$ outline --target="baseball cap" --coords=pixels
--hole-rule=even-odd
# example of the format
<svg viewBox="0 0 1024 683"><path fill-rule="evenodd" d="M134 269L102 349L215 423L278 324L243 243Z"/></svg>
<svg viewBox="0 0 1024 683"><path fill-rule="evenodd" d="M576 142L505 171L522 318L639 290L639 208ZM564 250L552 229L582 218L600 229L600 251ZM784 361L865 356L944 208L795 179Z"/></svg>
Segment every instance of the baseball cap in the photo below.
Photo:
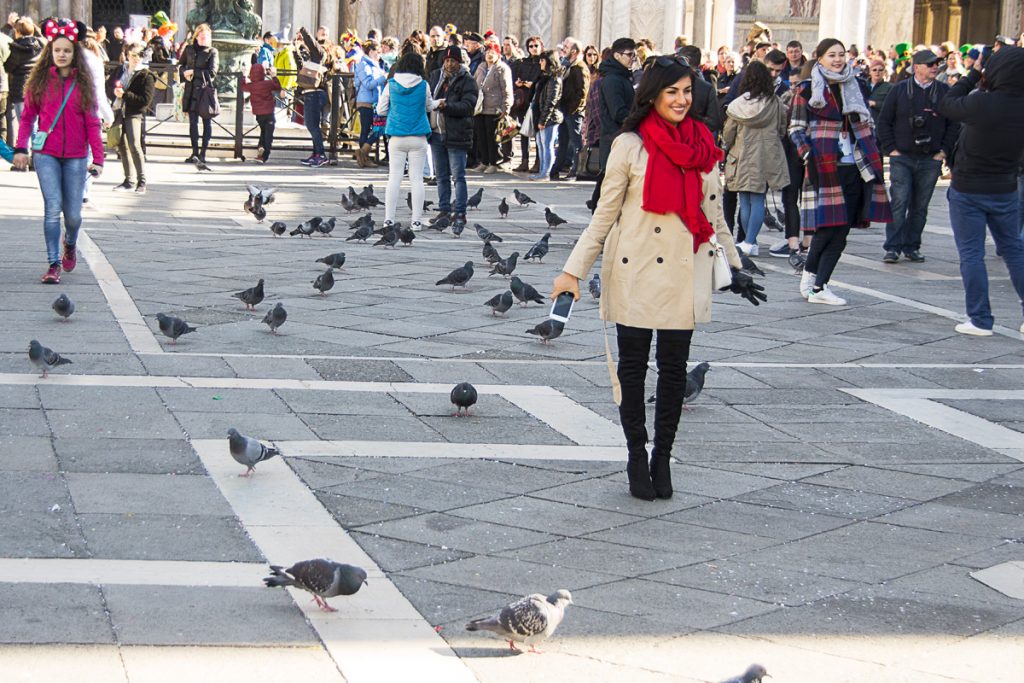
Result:
<svg viewBox="0 0 1024 683"><path fill-rule="evenodd" d="M923 49L913 54L912 63L916 65L931 65L942 61L941 58L929 49Z"/></svg>

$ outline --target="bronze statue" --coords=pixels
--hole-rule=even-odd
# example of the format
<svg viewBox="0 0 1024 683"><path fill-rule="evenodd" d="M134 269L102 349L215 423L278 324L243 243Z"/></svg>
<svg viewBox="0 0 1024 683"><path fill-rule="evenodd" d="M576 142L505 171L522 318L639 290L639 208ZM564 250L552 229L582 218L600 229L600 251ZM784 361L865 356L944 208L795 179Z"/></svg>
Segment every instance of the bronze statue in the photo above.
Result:
<svg viewBox="0 0 1024 683"><path fill-rule="evenodd" d="M250 0L196 0L196 6L187 14L187 24L191 29L202 23L208 23L214 31L221 31L233 33L244 39L253 40L260 38L262 31L262 25L261 18L254 11L254 3Z"/></svg>

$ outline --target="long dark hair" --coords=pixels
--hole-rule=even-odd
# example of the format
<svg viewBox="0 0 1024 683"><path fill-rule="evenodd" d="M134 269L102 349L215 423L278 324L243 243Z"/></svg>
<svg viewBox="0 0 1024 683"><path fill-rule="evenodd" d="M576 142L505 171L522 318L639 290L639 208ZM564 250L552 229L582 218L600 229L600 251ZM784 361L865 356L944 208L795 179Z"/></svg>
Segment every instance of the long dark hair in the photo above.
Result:
<svg viewBox="0 0 1024 683"><path fill-rule="evenodd" d="M416 52L410 52L403 55L396 64L395 69L395 73L405 73L415 75L425 79L425 64L423 56Z"/></svg>
<svg viewBox="0 0 1024 683"><path fill-rule="evenodd" d="M774 97L774 80L767 66L760 61L753 61L747 65L739 87L739 95L749 93L752 99L761 99Z"/></svg>
<svg viewBox="0 0 1024 683"><path fill-rule="evenodd" d="M662 91L672 86L682 78L689 78L692 84L696 77L692 68L674 61L671 65L664 67L653 64L645 71L637 87L631 112L624 121L621 128L621 132L631 132L635 131L652 110L656 100Z"/></svg>
<svg viewBox="0 0 1024 683"><path fill-rule="evenodd" d="M26 99L37 105L41 105L45 97L50 77L50 69L56 66L53 57L53 42L47 42L36 64L31 71L25 86ZM95 96L92 81L91 71L86 62L83 53L85 47L79 42L71 41L73 46L73 56L71 64L78 93L80 109L84 112L91 112L95 104Z"/></svg>
<svg viewBox="0 0 1024 683"><path fill-rule="evenodd" d="M562 74L562 67L560 58L555 50L547 50L538 55L539 59L543 59L547 65L547 69L543 71L544 75L551 77L560 77Z"/></svg>

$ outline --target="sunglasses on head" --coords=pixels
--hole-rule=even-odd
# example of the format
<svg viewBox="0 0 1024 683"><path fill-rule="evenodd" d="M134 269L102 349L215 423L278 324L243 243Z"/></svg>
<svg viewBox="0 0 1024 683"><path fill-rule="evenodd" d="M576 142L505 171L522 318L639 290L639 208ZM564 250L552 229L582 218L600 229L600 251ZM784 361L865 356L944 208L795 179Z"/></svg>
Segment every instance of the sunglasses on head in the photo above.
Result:
<svg viewBox="0 0 1024 683"><path fill-rule="evenodd" d="M674 64L677 64L687 68L690 66L686 58L681 55L661 55L649 57L644 63L642 67L646 70L655 65L661 68L669 67Z"/></svg>

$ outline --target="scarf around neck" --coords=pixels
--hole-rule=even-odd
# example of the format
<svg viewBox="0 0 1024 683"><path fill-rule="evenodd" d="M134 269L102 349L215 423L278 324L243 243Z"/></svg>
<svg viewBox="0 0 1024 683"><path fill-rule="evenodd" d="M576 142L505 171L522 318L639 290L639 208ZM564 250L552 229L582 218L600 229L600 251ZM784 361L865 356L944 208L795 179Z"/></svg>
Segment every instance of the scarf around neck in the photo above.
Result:
<svg viewBox="0 0 1024 683"><path fill-rule="evenodd" d="M863 120L870 120L870 114L863 99L857 79L850 65L846 64L841 72L837 73L824 69L819 62L813 66L811 73L811 96L807 103L814 108L819 109L825 106L826 100L825 92L830 84L839 84L841 97L841 110L844 115L851 114L859 114Z"/></svg>
<svg viewBox="0 0 1024 683"><path fill-rule="evenodd" d="M701 208L704 197L702 175L711 171L724 155L716 145L708 128L689 116L677 125L673 125L652 110L637 129L648 155L643 192L642 210L659 214L676 213L693 236L693 253L713 236L714 230Z"/></svg>

